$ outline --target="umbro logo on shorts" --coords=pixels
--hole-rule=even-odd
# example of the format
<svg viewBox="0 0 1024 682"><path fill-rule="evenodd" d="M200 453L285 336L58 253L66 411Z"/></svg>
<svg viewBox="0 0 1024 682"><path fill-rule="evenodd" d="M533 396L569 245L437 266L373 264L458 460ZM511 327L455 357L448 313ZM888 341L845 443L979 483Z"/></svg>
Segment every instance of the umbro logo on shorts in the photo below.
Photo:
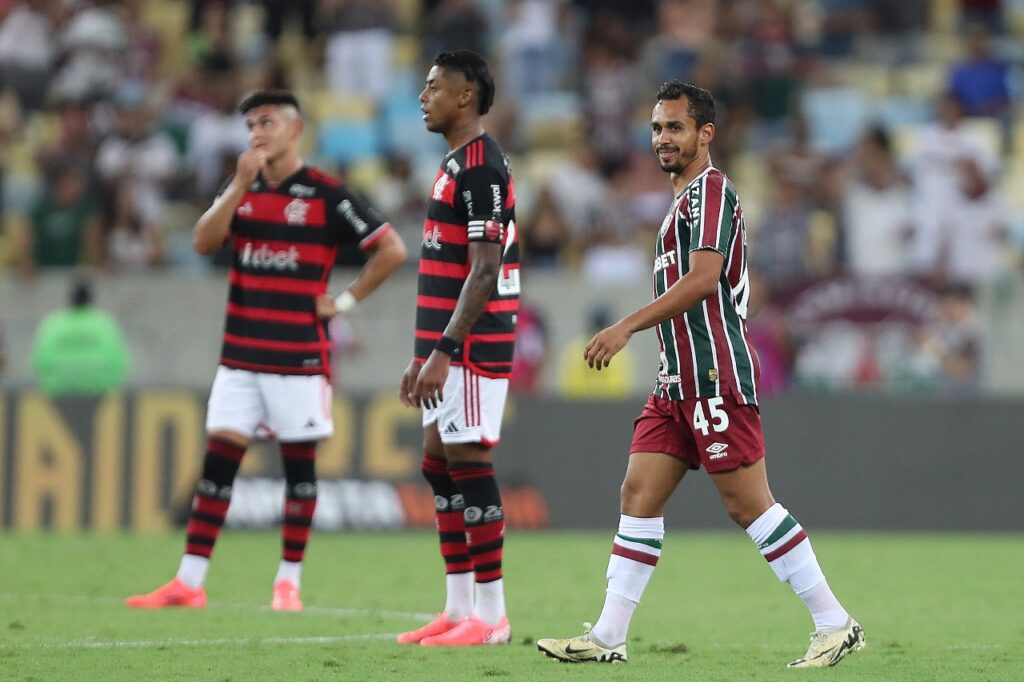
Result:
<svg viewBox="0 0 1024 682"><path fill-rule="evenodd" d="M709 453L709 459L713 460L723 458L728 456L727 450L728 444L716 442L705 449Z"/></svg>

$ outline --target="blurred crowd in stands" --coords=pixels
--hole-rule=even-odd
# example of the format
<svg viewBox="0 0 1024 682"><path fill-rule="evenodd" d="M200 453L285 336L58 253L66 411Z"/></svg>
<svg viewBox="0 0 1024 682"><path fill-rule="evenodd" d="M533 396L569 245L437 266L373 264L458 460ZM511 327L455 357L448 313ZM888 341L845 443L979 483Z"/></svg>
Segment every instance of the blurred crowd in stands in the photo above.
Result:
<svg viewBox="0 0 1024 682"><path fill-rule="evenodd" d="M159 267L185 269L209 266L191 253L190 230L247 144L245 125L234 109L242 93L253 88L291 88L299 94L307 124L305 158L345 177L390 217L411 247L420 241L424 204L444 143L423 129L417 97L428 65L437 51L469 47L489 57L498 77L498 100L485 124L513 156L526 267L573 271L598 287L647 281L652 241L669 202L669 185L650 153L649 114L657 84L675 77L705 86L717 97L718 117L711 158L735 181L744 205L759 303L749 323L765 366L761 390L771 393L789 385L971 387L979 372L975 293L1020 273L1024 228L1024 140L1020 102L1024 0L294 0L0 0L0 259L27 281L41 268L89 265L108 273ZM792 320L810 301L818 306L802 326Z"/></svg>

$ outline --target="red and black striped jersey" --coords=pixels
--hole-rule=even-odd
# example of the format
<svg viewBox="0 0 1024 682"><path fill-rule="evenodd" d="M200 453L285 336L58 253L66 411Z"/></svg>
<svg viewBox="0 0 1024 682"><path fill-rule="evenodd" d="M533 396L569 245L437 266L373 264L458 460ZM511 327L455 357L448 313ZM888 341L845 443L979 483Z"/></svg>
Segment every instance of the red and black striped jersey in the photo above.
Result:
<svg viewBox="0 0 1024 682"><path fill-rule="evenodd" d="M453 365L467 364L480 375L503 378L511 373L520 287L518 233L515 221L515 191L508 160L501 148L489 135L483 134L445 156L439 169L427 210L420 258L414 355L417 360L426 361L448 324L470 269L468 254L470 242L489 242L503 245L499 280L480 316L464 340L462 352L453 359Z"/></svg>
<svg viewBox="0 0 1024 682"><path fill-rule="evenodd" d="M233 252L221 361L223 366L258 372L291 375L330 375L328 325L314 314L316 297L327 292L328 278L340 245L353 242L366 250L392 227L370 206L340 182L315 168L304 166L286 180L273 187L261 177L252 183L240 202L231 223L229 241Z"/></svg>

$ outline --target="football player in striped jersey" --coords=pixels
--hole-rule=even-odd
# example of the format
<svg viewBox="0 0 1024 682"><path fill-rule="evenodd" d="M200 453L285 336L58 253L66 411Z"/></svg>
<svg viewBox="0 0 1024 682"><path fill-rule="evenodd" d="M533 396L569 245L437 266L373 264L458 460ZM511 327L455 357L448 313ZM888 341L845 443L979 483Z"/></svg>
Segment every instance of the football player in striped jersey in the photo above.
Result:
<svg viewBox="0 0 1024 682"><path fill-rule="evenodd" d="M847 654L865 646L863 630L833 595L803 528L771 494L766 474L764 442L757 400L758 360L745 328L749 290L744 219L736 188L711 162L709 146L715 134L713 97L707 90L674 80L659 88L651 119L653 148L662 170L669 174L675 198L657 236L653 266L654 300L595 335L586 348L584 359L596 371L608 366L634 333L654 327L660 345L660 364L653 390L635 424L628 465L621 491L620 519L607 572L608 584L604 607L596 624L575 638L538 640L538 649L561 661L625 662L628 624L662 552L665 504L688 470L706 468L731 518L746 531L779 579L788 583L810 612L815 628L806 655L791 662L790 667L822 667L836 664Z"/></svg>
<svg viewBox="0 0 1024 682"><path fill-rule="evenodd" d="M236 171L194 228L195 251L208 255L227 243L232 255L221 358L210 396L206 425L209 436L200 479L188 522L185 552L175 579L150 593L127 598L127 605L140 608L201 607L207 602L204 585L213 549L229 508L232 485L248 445L257 433L273 435L280 444L286 484L282 526L282 555L273 587L272 609L293 611L303 609L299 593L302 564L316 505L315 451L317 442L333 434L328 325L333 315L346 313L383 283L406 258L405 246L387 221L340 181L301 161L297 147L304 126L296 98L286 91L258 91L239 104L250 131L250 148L238 157ZM327 294L328 279L340 245L357 244L369 257L356 279L336 298Z"/></svg>

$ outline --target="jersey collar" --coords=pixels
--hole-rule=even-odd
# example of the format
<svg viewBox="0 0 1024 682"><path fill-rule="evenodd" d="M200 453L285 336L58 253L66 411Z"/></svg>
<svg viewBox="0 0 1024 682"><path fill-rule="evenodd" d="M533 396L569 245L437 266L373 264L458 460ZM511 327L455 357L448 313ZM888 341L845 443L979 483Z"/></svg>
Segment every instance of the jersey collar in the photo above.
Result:
<svg viewBox="0 0 1024 682"><path fill-rule="evenodd" d="M675 195L674 200L677 200L690 190L691 187L709 173L714 170L718 170L712 165L710 165L694 178L681 190Z"/></svg>

